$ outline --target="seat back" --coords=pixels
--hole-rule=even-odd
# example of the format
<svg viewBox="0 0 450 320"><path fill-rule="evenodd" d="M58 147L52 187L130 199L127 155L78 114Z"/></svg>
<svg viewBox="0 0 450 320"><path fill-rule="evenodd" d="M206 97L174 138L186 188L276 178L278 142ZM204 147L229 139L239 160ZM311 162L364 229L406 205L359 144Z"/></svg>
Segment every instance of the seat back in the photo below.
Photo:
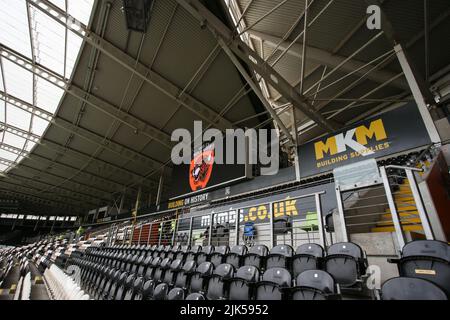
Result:
<svg viewBox="0 0 450 320"><path fill-rule="evenodd" d="M185 262L181 271L176 274L174 286L176 287L185 289L187 287L188 281L191 275L195 270L196 269L196 265L195 261L191 260Z"/></svg>
<svg viewBox="0 0 450 320"><path fill-rule="evenodd" d="M124 300L132 300L134 299L136 294L140 294L142 290L142 287L144 282L142 277L139 277L135 279L133 284L132 287L128 289L124 297Z"/></svg>
<svg viewBox="0 0 450 320"><path fill-rule="evenodd" d="M170 290L167 296L167 300L184 300L185 296L185 293L183 289L179 288L172 288L174 289Z"/></svg>
<svg viewBox="0 0 450 320"><path fill-rule="evenodd" d="M440 288L432 282L424 279L404 277L388 279L381 287L381 296L383 300L448 300L446 293Z"/></svg>
<svg viewBox="0 0 450 320"><path fill-rule="evenodd" d="M256 282L259 280L260 276L259 270L253 266L244 266L239 268L235 274L235 277L230 280L229 289L229 300L250 300L253 295L253 290Z"/></svg>
<svg viewBox="0 0 450 320"><path fill-rule="evenodd" d="M344 242L340 243L337 243L329 247L328 254L325 258L325 270L332 275L336 282L340 284L343 287L350 287L356 284L361 275L365 273L365 261L363 260L364 256L362 249L356 244L348 242Z"/></svg>
<svg viewBox="0 0 450 320"><path fill-rule="evenodd" d="M257 284L256 291L256 300L282 300L284 295L280 289L291 287L292 281L291 276L288 270L281 268L274 267L267 270L263 273L262 281Z"/></svg>
<svg viewBox="0 0 450 320"><path fill-rule="evenodd" d="M153 300L166 300L169 290L169 286L165 283L161 283L155 287L153 294Z"/></svg>
<svg viewBox="0 0 450 320"><path fill-rule="evenodd" d="M304 244L297 247L295 256L293 257L292 266L293 273L294 277L296 277L303 272L307 270L313 270L320 269L320 259L322 259L324 255L324 250L320 245L313 243Z"/></svg>
<svg viewBox="0 0 450 320"><path fill-rule="evenodd" d="M170 266L165 272L164 277L162 281L170 285L173 283L174 279L174 275L178 273L176 272L179 272L182 266L182 261L178 259L178 260L173 260Z"/></svg>
<svg viewBox="0 0 450 320"><path fill-rule="evenodd" d="M216 267L222 263L225 257L229 252L229 246L225 246L227 245L223 246L220 246L216 247L214 252L211 254L210 259L211 263Z"/></svg>
<svg viewBox="0 0 450 320"><path fill-rule="evenodd" d="M195 245L191 247L186 256L186 261L188 261L192 260L196 261L197 255L197 254L201 251L202 247L198 245Z"/></svg>
<svg viewBox="0 0 450 320"><path fill-rule="evenodd" d="M205 300L204 296L202 294L198 293L192 293L188 295L185 300Z"/></svg>
<svg viewBox="0 0 450 320"><path fill-rule="evenodd" d="M326 300L328 294L335 294L335 284L334 280L331 275L326 272L322 270L307 270L298 275L296 279L296 288L295 288L292 296L293 300Z"/></svg>
<svg viewBox="0 0 450 320"><path fill-rule="evenodd" d="M284 268L290 268L290 264L293 254L293 249L290 245L282 244L274 247L270 250L269 254L266 259L266 269L277 267Z"/></svg>
<svg viewBox="0 0 450 320"><path fill-rule="evenodd" d="M207 292L206 297L209 300L215 300L224 299L226 294L225 281L231 279L234 274L234 269L232 265L228 264L220 264L213 272L213 274L209 280Z"/></svg>
<svg viewBox="0 0 450 320"><path fill-rule="evenodd" d="M444 242L432 240L418 240L407 243L402 250L402 257L399 264L399 272L402 277L411 277L420 278L431 281L446 291L450 296L450 246Z"/></svg>
<svg viewBox="0 0 450 320"><path fill-rule="evenodd" d="M211 254L214 252L215 248L215 247L211 245L212 246L203 246L200 252L198 253L197 258L197 264L199 265L209 260Z"/></svg>
<svg viewBox="0 0 450 320"><path fill-rule="evenodd" d="M246 246L242 245L238 245L231 247L231 248L225 259L225 263L228 263L232 265L237 270L241 266L241 262L243 258L247 253L248 250Z"/></svg>
<svg viewBox="0 0 450 320"><path fill-rule="evenodd" d="M266 256L267 256L269 251L267 247L268 246L262 245L251 246L244 260L244 265L247 266L254 266L258 268L258 269L262 269L264 266L264 260Z"/></svg>
<svg viewBox="0 0 450 320"><path fill-rule="evenodd" d="M203 262L202 264L198 265L190 280L190 290L188 290L192 293L197 292L203 292L204 290L207 279L204 278L212 275L213 271L213 265L209 262Z"/></svg>

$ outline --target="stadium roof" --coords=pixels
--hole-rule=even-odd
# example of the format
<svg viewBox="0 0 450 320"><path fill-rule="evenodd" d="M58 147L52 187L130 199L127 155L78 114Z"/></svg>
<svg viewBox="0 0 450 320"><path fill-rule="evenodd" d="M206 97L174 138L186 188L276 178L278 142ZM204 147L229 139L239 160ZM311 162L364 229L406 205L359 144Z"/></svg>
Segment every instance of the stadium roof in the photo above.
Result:
<svg viewBox="0 0 450 320"><path fill-rule="evenodd" d="M0 190L14 198L23 199L76 214L86 213L90 209L116 202L123 193L131 203L141 188L144 199L155 198L160 176L170 177L171 132L178 127L193 131L193 120L202 120L205 125L221 129L236 127L257 127L269 123L292 132L294 118L299 144L363 118L411 100L411 93L394 52L394 44L384 30L368 30L365 24L367 0L310 0L305 21L305 0L229 0L203 2L233 35L228 42L218 37L218 32L198 11L198 0L155 0L152 8L147 34L127 30L121 1L58 0L0 0L0 100L0 139ZM428 65L428 72L420 66L419 71L432 84L449 72L449 42L441 40L448 38L450 6L448 0L429 1L428 18L430 46L425 50L423 0L411 0L406 7L401 1L383 0L382 8L390 18L397 38L418 66ZM277 76L260 78L244 55L235 60L229 55L230 45L236 35L258 54L251 59L263 59L264 65L272 67ZM260 86L261 90L249 85L244 75L247 71ZM283 88L273 79L286 81ZM287 131L280 130L284 140ZM166 178L163 190L168 188Z"/></svg>

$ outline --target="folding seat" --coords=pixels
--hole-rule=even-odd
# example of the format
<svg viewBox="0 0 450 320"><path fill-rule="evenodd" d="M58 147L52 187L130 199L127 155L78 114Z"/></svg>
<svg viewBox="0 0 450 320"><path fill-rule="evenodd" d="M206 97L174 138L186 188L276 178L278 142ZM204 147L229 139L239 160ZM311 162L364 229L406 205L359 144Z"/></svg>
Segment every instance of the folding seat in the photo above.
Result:
<svg viewBox="0 0 450 320"><path fill-rule="evenodd" d="M168 256L172 249L172 246L170 245L166 245L162 251L159 256L163 259L164 259Z"/></svg>
<svg viewBox="0 0 450 320"><path fill-rule="evenodd" d="M205 288L208 280L211 275L212 275L214 267L213 266L210 262L203 262L203 263L197 266L196 270L192 274L191 278L190 279L189 292L192 293L198 292L203 293L205 292Z"/></svg>
<svg viewBox="0 0 450 320"><path fill-rule="evenodd" d="M133 264L134 255L130 253L130 254L127 255L124 267L123 266L123 271L127 272L129 273Z"/></svg>
<svg viewBox="0 0 450 320"><path fill-rule="evenodd" d="M214 253L215 247L211 245L212 246L204 246L202 247L200 252L197 255L197 264L199 265L204 262L209 261L210 257L211 254Z"/></svg>
<svg viewBox="0 0 450 320"><path fill-rule="evenodd" d="M331 275L326 272L322 270L306 270L296 277L296 285L292 291L292 300L323 300L334 299L338 297L339 290L336 285L334 280Z"/></svg>
<svg viewBox="0 0 450 320"><path fill-rule="evenodd" d="M152 280L149 280L145 282L142 288L142 290L141 294L136 297L135 296L135 300L151 300L151 299L153 295L153 289L154 291L153 283L150 281Z"/></svg>
<svg viewBox="0 0 450 320"><path fill-rule="evenodd" d="M170 250L167 255L167 257L171 259L171 260L175 260L175 258L180 250L181 250L181 246L179 245L174 245Z"/></svg>
<svg viewBox="0 0 450 320"><path fill-rule="evenodd" d="M167 296L167 300L184 300L185 296L185 291L181 288L174 288L168 292Z"/></svg>
<svg viewBox="0 0 450 320"><path fill-rule="evenodd" d="M121 284L117 290L114 300L123 300L127 292L131 289L132 289L136 276L133 274L131 274L127 276L125 281L121 283Z"/></svg>
<svg viewBox="0 0 450 320"><path fill-rule="evenodd" d="M195 270L196 269L196 265L195 261L191 260L185 262L181 270L176 274L174 283L174 287L179 288L186 290L188 286L190 278L191 278L192 274Z"/></svg>
<svg viewBox="0 0 450 320"><path fill-rule="evenodd" d="M140 276L144 276L148 266L150 266L152 261L152 257L150 256L148 256L142 261L137 270L137 274Z"/></svg>
<svg viewBox="0 0 450 320"><path fill-rule="evenodd" d="M133 283L131 287L127 289L126 293L123 299L124 300L134 300L135 295L141 291L144 281L142 277L138 277L136 278L135 278Z"/></svg>
<svg viewBox="0 0 450 320"><path fill-rule="evenodd" d="M197 256L200 251L201 251L202 247L198 245L195 245L191 247L187 254L185 259L186 261L190 261L191 260L196 261Z"/></svg>
<svg viewBox="0 0 450 320"><path fill-rule="evenodd" d="M304 271L309 270L315 270L320 269L321 265L321 260L324 256L324 252L323 248L319 245L314 243L306 244L301 245L296 249L296 253L293 257L292 264L293 276L296 277Z"/></svg>
<svg viewBox="0 0 450 320"><path fill-rule="evenodd" d="M168 284L164 283L159 283L154 289L152 299L155 300L166 300L169 291L169 287Z"/></svg>
<svg viewBox="0 0 450 320"><path fill-rule="evenodd" d="M230 279L229 284L229 292L228 296L229 300L251 300L253 296L253 292L257 281L259 281L260 275L259 269L254 266L241 266L237 271L234 277Z"/></svg>
<svg viewBox="0 0 450 320"><path fill-rule="evenodd" d="M100 283L107 273L108 272L108 268L105 266L101 267L98 273L94 276L91 282L87 283L87 288L85 291L89 292L91 294L99 287Z"/></svg>
<svg viewBox="0 0 450 320"><path fill-rule="evenodd" d="M227 281L231 279L234 275L234 267L230 264L221 264L212 272L214 273L210 276L207 288L206 298L209 300L225 300L227 295L228 288L227 285Z"/></svg>
<svg viewBox="0 0 450 320"><path fill-rule="evenodd" d="M228 263L232 265L236 270L240 268L242 265L244 258L247 253L247 247L243 245L238 245L231 247L231 248L225 259L225 263Z"/></svg>
<svg viewBox="0 0 450 320"><path fill-rule="evenodd" d="M284 268L290 270L293 253L293 249L290 245L282 244L274 247L270 250L269 254L266 258L265 268L268 269L275 267Z"/></svg>
<svg viewBox="0 0 450 320"><path fill-rule="evenodd" d="M389 259L390 262L397 263L399 271L400 277L408 277L421 278L433 282L445 291L450 296L450 246L444 242L433 240L418 240L407 243L403 248L400 259Z"/></svg>
<svg viewBox="0 0 450 320"><path fill-rule="evenodd" d="M101 298L102 293L111 279L113 278L115 273L114 269L110 268L108 268L106 273L104 277L102 279L98 286L97 285L94 291L93 296L96 300L100 300Z"/></svg>
<svg viewBox="0 0 450 320"><path fill-rule="evenodd" d="M126 266L126 270L125 271L129 273L135 273L136 271L136 267L137 261L139 257L137 254L136 254L131 257L131 258L128 262Z"/></svg>
<svg viewBox="0 0 450 320"><path fill-rule="evenodd" d="M266 258L268 254L268 250L267 246L263 245L261 245L251 246L247 254L245 255L244 260L244 265L247 266L254 266L258 268L259 269L263 269L264 267L265 258Z"/></svg>
<svg viewBox="0 0 450 320"><path fill-rule="evenodd" d="M198 293L192 293L188 295L185 300L205 300L204 296L202 294Z"/></svg>
<svg viewBox="0 0 450 320"><path fill-rule="evenodd" d="M223 245L225 246L220 246L216 247L214 251L210 256L210 260L212 264L216 267L223 263L226 257L229 252L229 246Z"/></svg>
<svg viewBox="0 0 450 320"><path fill-rule="evenodd" d="M348 242L332 244L328 249L328 253L324 260L324 267L327 272L331 274L335 281L343 288L347 288L361 286L361 277L366 274L367 264L367 260L363 251L357 244Z"/></svg>
<svg viewBox="0 0 450 320"><path fill-rule="evenodd" d="M292 282L291 275L287 269L274 267L269 269L265 271L262 277L262 280L256 284L255 293L255 300L282 300L287 298L287 289L291 288Z"/></svg>
<svg viewBox="0 0 450 320"><path fill-rule="evenodd" d="M159 257L153 258L151 263L147 268L144 277L146 280L153 279L154 272L156 271L156 270L160 265L162 261L163 260Z"/></svg>
<svg viewBox="0 0 450 320"><path fill-rule="evenodd" d="M447 294L438 286L434 283L425 279L420 278L398 277L387 280L381 287L381 296L382 300L448 300Z"/></svg>
<svg viewBox="0 0 450 320"><path fill-rule="evenodd" d="M162 254L164 251L164 245L159 245L153 253L153 255L152 253L153 258L159 257L161 253Z"/></svg>
<svg viewBox="0 0 450 320"><path fill-rule="evenodd" d="M124 299L125 300L142 300L143 291L144 279L145 278L141 277L138 276L134 282L133 287L132 293L130 295L130 291L128 292L127 293Z"/></svg>
<svg viewBox="0 0 450 320"><path fill-rule="evenodd" d="M180 260L185 261L186 258L188 253L190 250L191 249L190 246L181 246L181 248L177 253L175 257L176 260Z"/></svg>
<svg viewBox="0 0 450 320"><path fill-rule="evenodd" d="M128 276L126 272L122 272L116 281L114 281L109 289L107 297L107 300L114 300L116 296L118 290L125 282Z"/></svg>
<svg viewBox="0 0 450 320"><path fill-rule="evenodd" d="M172 261L168 258L164 258L161 262L159 266L156 268L154 273L153 278L155 285L159 284L163 280L166 270L170 268Z"/></svg>
<svg viewBox="0 0 450 320"><path fill-rule="evenodd" d="M170 286L172 286L174 281L175 275L181 270L182 266L182 261L178 259L173 261L172 261L169 268L165 271L164 276L162 281Z"/></svg>

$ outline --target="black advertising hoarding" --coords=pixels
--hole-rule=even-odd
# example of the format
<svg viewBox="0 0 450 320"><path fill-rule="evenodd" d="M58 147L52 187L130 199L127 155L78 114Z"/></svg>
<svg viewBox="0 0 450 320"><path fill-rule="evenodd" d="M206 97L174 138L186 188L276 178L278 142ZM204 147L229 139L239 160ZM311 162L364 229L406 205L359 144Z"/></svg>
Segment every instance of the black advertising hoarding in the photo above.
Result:
<svg viewBox="0 0 450 320"><path fill-rule="evenodd" d="M193 195L202 192L208 191L213 188L230 184L247 178L251 176L251 171L248 164L218 164L214 162L216 155L213 143L203 148L201 152L194 153L190 164L185 164L175 165L173 169L172 176L171 190L169 198L172 200L187 197L194 199ZM174 203L168 206L173 208L181 206L180 204ZM203 159L197 165L194 160L198 158ZM235 150L234 154L237 158L237 144L235 144ZM224 154L226 154L225 142L223 147L225 150ZM204 202L204 199L194 202ZM188 205L192 203L185 203L182 205Z"/></svg>
<svg viewBox="0 0 450 320"><path fill-rule="evenodd" d="M344 129L315 140L299 147L299 157L300 171L302 178L311 176L331 171L335 168L371 158L378 158L403 151L427 145L431 143L430 139L416 104L413 102L399 108L357 123Z"/></svg>

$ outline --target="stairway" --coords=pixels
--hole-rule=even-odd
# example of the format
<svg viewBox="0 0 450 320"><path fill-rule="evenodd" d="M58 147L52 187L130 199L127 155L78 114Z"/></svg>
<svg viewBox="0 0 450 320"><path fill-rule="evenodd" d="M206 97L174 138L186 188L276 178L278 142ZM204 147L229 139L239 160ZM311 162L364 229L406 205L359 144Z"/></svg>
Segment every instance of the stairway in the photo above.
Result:
<svg viewBox="0 0 450 320"><path fill-rule="evenodd" d="M404 179L402 183L398 186L398 190L393 192L393 196L397 211L400 218L403 231L409 231L419 233L423 233L423 229L417 208L416 207L408 179ZM389 208L387 208L375 227L370 230L373 232L395 232L394 225L392 219L392 215Z"/></svg>

